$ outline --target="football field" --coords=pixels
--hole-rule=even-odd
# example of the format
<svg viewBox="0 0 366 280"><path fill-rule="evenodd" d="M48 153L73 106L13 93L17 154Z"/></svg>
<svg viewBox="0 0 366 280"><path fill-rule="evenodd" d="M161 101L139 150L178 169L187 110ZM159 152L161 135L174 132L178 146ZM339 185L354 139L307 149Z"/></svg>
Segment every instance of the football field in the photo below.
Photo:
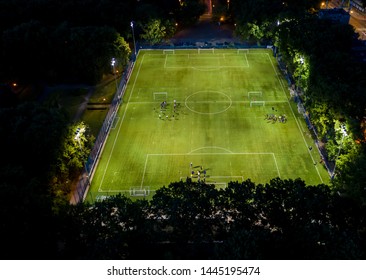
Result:
<svg viewBox="0 0 366 280"><path fill-rule="evenodd" d="M287 83L281 74L271 50L261 49L252 50L238 49L193 50L140 50L134 68L126 88L122 103L117 114L93 175L88 197L97 200L109 195L120 193L138 197L143 196L151 197L156 189L173 182L190 178L194 181L203 181L223 189L230 181L242 181L249 178L256 183L265 183L276 176L282 179L293 178L301 178L308 184L328 183L329 177L325 169L319 162L319 154L313 143L302 115L297 112L296 106L290 99Z"/></svg>

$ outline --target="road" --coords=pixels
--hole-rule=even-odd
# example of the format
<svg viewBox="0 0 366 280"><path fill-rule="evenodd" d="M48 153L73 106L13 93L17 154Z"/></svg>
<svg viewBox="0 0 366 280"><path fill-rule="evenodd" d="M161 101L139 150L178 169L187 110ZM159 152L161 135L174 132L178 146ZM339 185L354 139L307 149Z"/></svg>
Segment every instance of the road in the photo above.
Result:
<svg viewBox="0 0 366 280"><path fill-rule="evenodd" d="M349 24L353 26L354 27L356 32L361 36L358 37L362 40L366 40L366 14L364 13L360 13L357 9L353 8L352 8L350 12L350 19ZM336 8L340 7L340 5L341 1L338 0L328 1L328 9ZM348 8L343 8L347 11L348 11Z"/></svg>
<svg viewBox="0 0 366 280"><path fill-rule="evenodd" d="M220 25L216 22L212 22L212 14L206 13L200 17L199 22L195 25L189 28L180 31L170 40L174 43L187 42L193 42L198 45L205 43L209 43L214 44L228 42L241 42L240 38L235 37L233 33L234 27L232 24L225 23Z"/></svg>

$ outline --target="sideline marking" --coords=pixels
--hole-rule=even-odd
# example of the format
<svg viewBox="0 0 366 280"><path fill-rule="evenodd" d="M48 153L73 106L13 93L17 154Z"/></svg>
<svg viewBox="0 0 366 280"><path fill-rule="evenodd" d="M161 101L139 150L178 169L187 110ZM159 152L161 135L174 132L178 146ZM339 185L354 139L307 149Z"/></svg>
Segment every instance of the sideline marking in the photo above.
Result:
<svg viewBox="0 0 366 280"><path fill-rule="evenodd" d="M313 157L309 149L308 150L308 145L304 136L301 130L301 128L298 120L292 108L289 100L287 99L288 106L289 106L296 123L300 133L303 139L304 143L313 163L316 162ZM286 94L283 84L280 79L279 76L279 75L274 66L272 61L269 56L269 54L267 54L268 58L270 61L273 69L281 86L283 92L286 97L287 97ZM313 165L316 170L321 181L321 183L325 183L324 182L321 176L318 168L317 165Z"/></svg>
<svg viewBox="0 0 366 280"><path fill-rule="evenodd" d="M139 68L134 81L129 98L127 102L125 110L119 125L117 133L115 137L111 151L102 177L98 190L99 192L101 189L102 185L104 181L105 176L108 169L111 158L116 144L118 137L119 139L119 135L121 128L122 124L125 118L128 106L129 106L129 102L131 98L132 97L136 82L140 72L145 56L144 55L139 66ZM107 141L107 140L108 139L104 140Z"/></svg>
<svg viewBox="0 0 366 280"><path fill-rule="evenodd" d="M279 178L281 178L280 172L279 169L276 158L274 153L265 152L261 153L257 152L251 152L235 153L223 148L220 149L226 150L229 152L227 153L192 153L192 151L189 153L180 153L164 154L166 153L160 154L146 154L145 163L143 174L141 181L141 183L140 188L144 188L143 187L145 176L146 171L149 158L149 156L190 156L195 155L193 156L206 155L269 155L273 157L274 162L277 172ZM193 150L196 151L202 149L211 148L213 147L204 147ZM222 176L223 177L239 177L237 176ZM214 147L216 148L220 148L221 147ZM220 177L220 176L216 176L216 177Z"/></svg>

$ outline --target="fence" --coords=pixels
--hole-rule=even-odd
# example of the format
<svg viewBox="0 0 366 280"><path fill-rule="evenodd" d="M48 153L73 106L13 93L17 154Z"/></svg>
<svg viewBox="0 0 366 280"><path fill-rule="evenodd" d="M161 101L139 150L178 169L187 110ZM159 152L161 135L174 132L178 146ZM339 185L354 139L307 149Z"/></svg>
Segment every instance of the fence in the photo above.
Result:
<svg viewBox="0 0 366 280"><path fill-rule="evenodd" d="M153 45L147 43L142 42L137 44L137 49L182 49L203 48L207 48L228 49L226 48L235 49L239 49L243 48L250 49L254 49L256 48L261 49L269 47L268 45L259 45L256 43L251 43L235 41L228 39L227 41L223 40L207 41L202 40L198 41L194 39L186 39L184 40L168 40L159 44Z"/></svg>
<svg viewBox="0 0 366 280"><path fill-rule="evenodd" d="M71 198L71 203L78 203L83 201L90 185L90 177L92 174L101 152L106 139L109 133L109 131L112 125L120 104L121 104L128 80L132 71L134 64L134 59L131 59L126 68L126 69L121 77L121 81L112 101L108 112L101 128L97 136L94 144L90 154L86 162L78 181L77 186Z"/></svg>
<svg viewBox="0 0 366 280"><path fill-rule="evenodd" d="M302 96L303 94L300 87L292 87L295 84L294 80L291 74L287 70L286 66L281 59L280 55L276 57L279 66L288 82L288 85L291 86L291 95L293 96L294 100L298 107L300 112L303 116L310 132L312 132L314 140L314 143L317 148L320 155L321 159L325 166L327 170L329 175L332 176L333 174L331 170L330 164L328 160L326 151L322 143L319 139L316 128L312 123L306 111L306 108L303 103Z"/></svg>

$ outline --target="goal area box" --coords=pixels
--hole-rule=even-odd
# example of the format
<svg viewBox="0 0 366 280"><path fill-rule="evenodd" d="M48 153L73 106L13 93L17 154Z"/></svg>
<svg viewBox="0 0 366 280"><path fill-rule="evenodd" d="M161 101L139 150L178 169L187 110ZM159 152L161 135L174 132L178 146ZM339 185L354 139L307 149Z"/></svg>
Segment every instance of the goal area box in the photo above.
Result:
<svg viewBox="0 0 366 280"><path fill-rule="evenodd" d="M205 179L205 183L221 186L221 187L231 181L241 181L250 178L255 182L264 183L275 177L280 177L279 169L275 155L272 153L223 153L226 151L209 148L203 148L199 153L187 154L150 154L146 155L145 166L141 186L145 188L148 186L152 188L161 187L167 181L175 181L184 180L189 177L194 181ZM192 167L189 165L192 161ZM251 162L250 166L247 162Z"/></svg>
<svg viewBox="0 0 366 280"><path fill-rule="evenodd" d="M167 92L153 92L153 99L156 100L163 101L167 100L168 94Z"/></svg>

